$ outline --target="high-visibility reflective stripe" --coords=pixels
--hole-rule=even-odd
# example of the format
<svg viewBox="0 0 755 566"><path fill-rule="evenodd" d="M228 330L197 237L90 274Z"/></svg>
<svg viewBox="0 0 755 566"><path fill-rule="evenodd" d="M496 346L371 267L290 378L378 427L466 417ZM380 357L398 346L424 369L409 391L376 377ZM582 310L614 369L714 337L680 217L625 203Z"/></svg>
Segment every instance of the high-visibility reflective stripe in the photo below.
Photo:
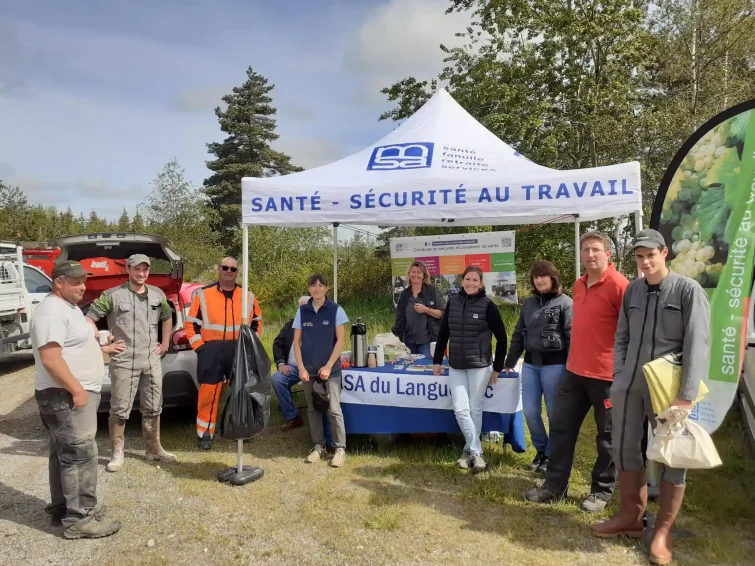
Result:
<svg viewBox="0 0 755 566"><path fill-rule="evenodd" d="M221 331L219 332L228 331L237 331L241 329L241 325L228 326L213 324L209 324L202 327L202 331L208 330L213 331Z"/></svg>
<svg viewBox="0 0 755 566"><path fill-rule="evenodd" d="M203 288L197 291L200 301L200 307L202 314L203 321L203 325L207 325L209 322L209 313L208 313L206 301Z"/></svg>
<svg viewBox="0 0 755 566"><path fill-rule="evenodd" d="M209 423L198 418L197 419L197 425L204 427L206 427L205 428L210 426L210 423Z"/></svg>
<svg viewBox="0 0 755 566"><path fill-rule="evenodd" d="M185 321L190 322L201 326L203 323L204 322L195 317L187 317Z"/></svg>
<svg viewBox="0 0 755 566"><path fill-rule="evenodd" d="M190 338L189 343L192 344L201 340L202 340L202 336L197 334L196 334Z"/></svg>

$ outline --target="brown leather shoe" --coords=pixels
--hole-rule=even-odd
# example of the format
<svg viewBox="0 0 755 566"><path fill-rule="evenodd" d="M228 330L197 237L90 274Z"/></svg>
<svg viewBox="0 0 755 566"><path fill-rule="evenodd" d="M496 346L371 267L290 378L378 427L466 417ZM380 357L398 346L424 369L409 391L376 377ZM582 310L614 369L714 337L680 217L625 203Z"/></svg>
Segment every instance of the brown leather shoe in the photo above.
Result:
<svg viewBox="0 0 755 566"><path fill-rule="evenodd" d="M644 533L643 518L647 503L647 485L644 472L619 472L619 478L621 501L619 511L606 521L592 526L593 535L603 538L626 536L640 539Z"/></svg>
<svg viewBox="0 0 755 566"><path fill-rule="evenodd" d="M303 419L299 416L296 417L288 421L281 426L281 431L285 432L293 430L304 426Z"/></svg>
<svg viewBox="0 0 755 566"><path fill-rule="evenodd" d="M660 507L655 522L654 532L649 554L649 559L652 564L666 565L672 562L673 545L672 538L673 527L682 504L685 490L685 485L678 486L661 480L660 485Z"/></svg>

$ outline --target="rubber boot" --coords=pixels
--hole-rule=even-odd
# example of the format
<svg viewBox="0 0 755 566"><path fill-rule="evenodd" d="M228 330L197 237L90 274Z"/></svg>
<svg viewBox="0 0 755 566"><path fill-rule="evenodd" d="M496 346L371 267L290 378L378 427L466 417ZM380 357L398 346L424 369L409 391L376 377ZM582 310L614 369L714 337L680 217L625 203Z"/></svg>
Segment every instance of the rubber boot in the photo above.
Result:
<svg viewBox="0 0 755 566"><path fill-rule="evenodd" d="M649 555L650 562L659 565L666 565L672 562L673 541L672 541L673 527L682 504L685 489L684 485L678 486L661 480L660 487L660 507L655 522L654 532Z"/></svg>
<svg viewBox="0 0 755 566"><path fill-rule="evenodd" d="M168 452L163 449L160 442L160 417L146 417L142 416L142 430L145 446L145 456L148 461L157 461L169 463L176 462L178 458L173 454Z"/></svg>
<svg viewBox="0 0 755 566"><path fill-rule="evenodd" d="M109 427L109 432L112 448L112 452L111 459L106 466L106 471L111 472L116 472L120 470L124 462L124 448L125 444L124 433L126 420L110 417L108 421Z"/></svg>
<svg viewBox="0 0 755 566"><path fill-rule="evenodd" d="M622 536L641 538L644 534L643 518L647 503L647 484L644 472L619 472L619 477L621 501L619 511L606 521L593 525L592 530L594 535L603 538L608 538Z"/></svg>

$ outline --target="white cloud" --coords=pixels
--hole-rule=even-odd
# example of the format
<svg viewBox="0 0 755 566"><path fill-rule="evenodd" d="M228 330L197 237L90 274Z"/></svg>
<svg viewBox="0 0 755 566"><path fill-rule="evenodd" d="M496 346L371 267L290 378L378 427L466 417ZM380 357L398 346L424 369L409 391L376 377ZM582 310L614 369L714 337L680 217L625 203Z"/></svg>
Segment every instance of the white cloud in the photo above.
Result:
<svg viewBox="0 0 755 566"><path fill-rule="evenodd" d="M178 94L172 104L173 108L181 112L190 112L188 113L211 111L220 106L225 106L221 99L232 91L233 85L229 86L209 88L188 89L183 91Z"/></svg>
<svg viewBox="0 0 755 566"><path fill-rule="evenodd" d="M101 217L110 218L118 216L124 207L132 211L143 200L147 193L147 188L138 184L132 184L125 186L113 186L104 180L97 178L84 178L71 181L43 178L31 175L17 174L12 166L6 163L0 163L0 171L4 171L3 184L20 187L25 193L30 204L34 205L53 206L63 210L69 206L77 213L82 212L87 213L94 209Z"/></svg>
<svg viewBox="0 0 755 566"><path fill-rule="evenodd" d="M328 164L338 160L343 157L341 147L333 142L325 139L313 137L284 135L273 144L274 149L283 152L292 157L292 163L305 169L309 169Z"/></svg>
<svg viewBox="0 0 755 566"><path fill-rule="evenodd" d="M405 77L414 76L419 80L435 77L442 69L445 55L440 48L441 43L450 48L462 45L464 40L455 36L457 32L463 32L471 22L470 12L444 14L448 4L447 0L392 0L386 4L375 6L352 39L343 58L343 68L348 71L362 73L368 76L366 83L353 97L353 102L372 103L385 98L378 91Z"/></svg>

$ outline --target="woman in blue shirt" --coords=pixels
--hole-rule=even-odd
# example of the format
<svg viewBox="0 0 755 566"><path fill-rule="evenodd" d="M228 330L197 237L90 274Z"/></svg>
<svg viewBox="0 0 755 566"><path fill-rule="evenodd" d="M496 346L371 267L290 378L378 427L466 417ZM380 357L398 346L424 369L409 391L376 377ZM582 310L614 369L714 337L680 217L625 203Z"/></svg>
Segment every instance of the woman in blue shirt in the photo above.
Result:
<svg viewBox="0 0 755 566"><path fill-rule="evenodd" d="M327 382L330 395L328 414L336 450L331 463L332 467L341 467L345 462L346 433L340 404L341 388L341 355L345 342L345 325L349 320L341 306L327 298L328 284L325 275L315 274L310 277L308 287L311 298L308 303L299 307L292 326L294 330L294 351L308 406L308 416L311 434L314 446L305 460L309 463L319 462L324 453L326 444L321 414L314 408L313 397L313 382L318 379Z"/></svg>

